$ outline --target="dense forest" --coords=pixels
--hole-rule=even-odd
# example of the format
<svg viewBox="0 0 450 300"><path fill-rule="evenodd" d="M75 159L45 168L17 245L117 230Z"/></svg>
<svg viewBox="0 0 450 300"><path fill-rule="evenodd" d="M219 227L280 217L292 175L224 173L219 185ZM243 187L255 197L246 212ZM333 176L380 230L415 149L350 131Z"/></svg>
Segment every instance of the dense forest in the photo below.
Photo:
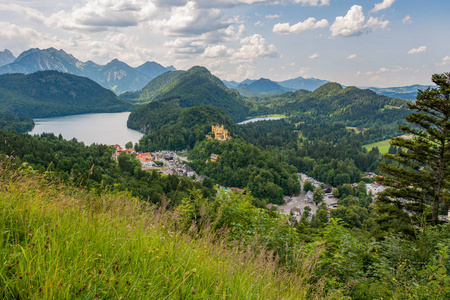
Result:
<svg viewBox="0 0 450 300"><path fill-rule="evenodd" d="M134 109L134 106L118 98L113 92L102 87L90 79L56 71L42 71L26 75L22 74L8 74L0 75L0 113L5 113L20 116L27 116L35 118L42 117L49 117L87 113L114 112L129 111Z"/></svg>
<svg viewBox="0 0 450 300"><path fill-rule="evenodd" d="M200 174L204 174L212 178L221 185L230 187L249 188L253 195L264 202L283 203L283 196L288 195L299 194L300 190L300 185L296 174L296 169L275 157L270 151L262 151L257 147L239 139L234 139L222 143L216 140L208 140L197 144L194 149L190 152L190 157L193 161L190 165ZM210 157L213 153L220 156L215 162L211 161Z"/></svg>
<svg viewBox="0 0 450 300"><path fill-rule="evenodd" d="M129 114L128 127L147 133L140 141L136 148L142 151L168 150L174 150L193 149L196 143L205 139L207 134L211 132L211 125L223 124L229 132L231 137L236 130L236 126L229 116L224 113L221 109L213 106L196 106L189 108L183 109L175 105L161 102L153 102Z"/></svg>
<svg viewBox="0 0 450 300"><path fill-rule="evenodd" d="M140 162L133 155L125 154L120 155L117 162L112 159L114 149L105 145L95 145L87 146L75 140L67 141L52 134L43 134L39 136L33 136L6 131L0 131L0 154L13 155L16 159L15 163L24 168L31 168L37 171L45 173L48 177L79 186L83 186L93 189L118 189L123 191L128 190L135 196L152 203L160 203L164 200L170 202L170 206L177 205L194 188L201 190L204 195L208 197L216 192L212 188L212 181L206 180L205 184L174 175L166 176L153 172L142 171Z"/></svg>
<svg viewBox="0 0 450 300"><path fill-rule="evenodd" d="M34 126L34 122L32 118L31 117L21 116L15 116L7 114L0 114L0 130L13 130L17 132L22 133L27 132L32 130Z"/></svg>

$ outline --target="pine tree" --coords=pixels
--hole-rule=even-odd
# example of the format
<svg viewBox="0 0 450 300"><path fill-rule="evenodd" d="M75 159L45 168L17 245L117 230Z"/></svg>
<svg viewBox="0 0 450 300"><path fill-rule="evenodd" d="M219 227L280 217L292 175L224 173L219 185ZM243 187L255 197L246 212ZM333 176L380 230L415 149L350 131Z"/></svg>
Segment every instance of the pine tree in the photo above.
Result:
<svg viewBox="0 0 450 300"><path fill-rule="evenodd" d="M398 154L388 154L384 155L395 162L388 165L383 164L381 170L386 176L376 180L390 187L378 199L383 202L393 202L400 208L405 208L410 211L422 212L431 207L433 223L438 224L439 204L449 200L450 162L450 73L433 74L432 81L438 86L434 88L429 88L423 91L419 90L415 103L409 104L409 108L414 111L406 119L411 125L398 127L407 135L391 139L391 145L399 147Z"/></svg>

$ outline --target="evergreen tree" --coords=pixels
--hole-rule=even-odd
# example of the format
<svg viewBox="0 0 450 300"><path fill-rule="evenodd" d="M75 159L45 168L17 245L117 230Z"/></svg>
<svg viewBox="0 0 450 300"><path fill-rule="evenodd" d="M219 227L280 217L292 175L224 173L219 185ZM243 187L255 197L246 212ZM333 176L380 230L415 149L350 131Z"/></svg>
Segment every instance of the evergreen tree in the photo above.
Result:
<svg viewBox="0 0 450 300"><path fill-rule="evenodd" d="M426 209L427 205L431 206L433 223L438 223L439 205L448 200L449 196L448 192L450 176L450 73L432 75L432 80L438 88L429 88L419 92L415 103L409 104L409 108L414 111L405 119L411 126L400 126L401 130L410 136L404 137L398 137L391 139L391 145L399 147L397 155L385 154L387 158L391 159L397 164L382 165L382 172L388 175L378 180L382 183L391 187L384 192L380 198L381 202L393 202L400 208L406 208L411 211L422 212Z"/></svg>

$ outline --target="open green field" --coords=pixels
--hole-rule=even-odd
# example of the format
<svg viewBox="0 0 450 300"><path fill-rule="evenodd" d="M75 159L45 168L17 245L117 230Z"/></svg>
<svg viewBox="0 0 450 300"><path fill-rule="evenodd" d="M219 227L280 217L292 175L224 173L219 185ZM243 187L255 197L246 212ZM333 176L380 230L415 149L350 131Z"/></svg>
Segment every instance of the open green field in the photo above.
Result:
<svg viewBox="0 0 450 300"><path fill-rule="evenodd" d="M390 139L389 139L378 142L369 144L362 146L364 147L369 151L374 147L378 147L380 153L384 154L388 152L390 146L389 141L390 143Z"/></svg>

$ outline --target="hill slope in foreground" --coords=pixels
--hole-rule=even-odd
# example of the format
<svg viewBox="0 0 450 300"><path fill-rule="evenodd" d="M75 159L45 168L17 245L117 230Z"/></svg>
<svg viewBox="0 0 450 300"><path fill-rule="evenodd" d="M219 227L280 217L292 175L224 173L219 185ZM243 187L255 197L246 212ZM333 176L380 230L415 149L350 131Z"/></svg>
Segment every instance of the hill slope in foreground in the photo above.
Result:
<svg viewBox="0 0 450 300"><path fill-rule="evenodd" d="M49 184L35 174L13 172L0 169L0 233L0 287L0 299L27 299L31 298L56 299L80 298L123 299L219 299L323 299L324 282L320 280L314 285L309 284L316 260L310 258L304 260L302 270L287 272L279 268L269 254L238 250L235 246L227 245L226 239L217 239L206 231L198 234L181 233L173 229L174 223L169 213L154 209L124 194L109 194L95 195L82 190Z"/></svg>

